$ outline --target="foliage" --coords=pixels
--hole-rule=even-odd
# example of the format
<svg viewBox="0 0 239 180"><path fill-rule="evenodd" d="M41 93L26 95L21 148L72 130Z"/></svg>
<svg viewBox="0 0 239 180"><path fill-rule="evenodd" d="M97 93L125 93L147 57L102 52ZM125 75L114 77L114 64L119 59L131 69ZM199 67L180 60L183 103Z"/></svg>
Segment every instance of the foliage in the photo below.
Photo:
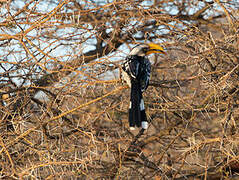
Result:
<svg viewBox="0 0 239 180"><path fill-rule="evenodd" d="M239 169L238 160L238 87L239 69L238 2L234 1L167 0L109 1L83 1L71 0L59 1L31 0L25 1L17 0L1 1L0 55L0 177L18 179L141 179L188 179L192 178L219 179L235 176ZM127 119L129 89L120 79L120 66L133 44L151 42L163 44L167 52L166 56L151 56L152 68L152 75L149 89L144 94L147 111L151 122L148 130L129 131Z"/></svg>

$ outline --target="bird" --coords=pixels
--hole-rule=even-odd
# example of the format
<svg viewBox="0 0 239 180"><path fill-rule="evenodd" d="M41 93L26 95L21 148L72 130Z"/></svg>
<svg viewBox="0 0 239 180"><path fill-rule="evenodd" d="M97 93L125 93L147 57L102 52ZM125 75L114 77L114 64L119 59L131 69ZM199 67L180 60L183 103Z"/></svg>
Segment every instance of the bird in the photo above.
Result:
<svg viewBox="0 0 239 180"><path fill-rule="evenodd" d="M131 90L130 95L130 101L129 105L128 118L130 130L134 130L135 126L140 127L143 129L147 129L148 127L148 123L144 104L143 95L142 95L148 87L150 78L151 68L151 64L147 56L153 53L159 53L166 54L165 50L160 45L153 43L142 43L144 44L139 44L134 47L133 48L125 59L123 63L122 64L122 79L127 83Z"/></svg>

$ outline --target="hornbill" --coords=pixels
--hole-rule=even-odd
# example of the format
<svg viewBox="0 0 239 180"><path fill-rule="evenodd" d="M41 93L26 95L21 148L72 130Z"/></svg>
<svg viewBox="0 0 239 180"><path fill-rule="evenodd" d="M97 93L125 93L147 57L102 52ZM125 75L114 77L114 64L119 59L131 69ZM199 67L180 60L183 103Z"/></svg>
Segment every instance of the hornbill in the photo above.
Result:
<svg viewBox="0 0 239 180"><path fill-rule="evenodd" d="M140 126L144 129L148 129L148 123L145 111L144 103L142 94L147 88L149 84L150 75L151 69L151 64L147 57L146 56L153 53L161 53L165 54L165 52L163 48L157 44L151 43L147 44L139 44L133 48L129 54L126 58L122 65L122 79L128 84L131 89L130 98L129 113L129 117L128 117L130 129L133 130L135 126L140 127Z"/></svg>

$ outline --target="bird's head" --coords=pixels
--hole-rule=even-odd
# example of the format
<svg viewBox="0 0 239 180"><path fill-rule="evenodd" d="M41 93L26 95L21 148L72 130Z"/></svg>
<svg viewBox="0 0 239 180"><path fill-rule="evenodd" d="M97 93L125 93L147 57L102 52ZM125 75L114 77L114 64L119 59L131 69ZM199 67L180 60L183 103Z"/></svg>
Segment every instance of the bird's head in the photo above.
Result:
<svg viewBox="0 0 239 180"><path fill-rule="evenodd" d="M147 43L149 44L140 44L134 47L129 54L130 55L145 56L146 56L153 53L160 53L165 54L165 52L163 48L157 44L151 43Z"/></svg>

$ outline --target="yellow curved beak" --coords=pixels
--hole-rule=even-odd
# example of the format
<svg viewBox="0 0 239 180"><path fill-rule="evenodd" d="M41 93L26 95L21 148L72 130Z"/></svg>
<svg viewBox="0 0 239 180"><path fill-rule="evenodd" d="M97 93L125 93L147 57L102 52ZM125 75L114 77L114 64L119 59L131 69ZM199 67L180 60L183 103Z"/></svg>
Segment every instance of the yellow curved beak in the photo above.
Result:
<svg viewBox="0 0 239 180"><path fill-rule="evenodd" d="M149 45L149 49L146 54L147 55L154 53L159 53L166 54L166 53L162 47L157 44L151 43L147 44Z"/></svg>

